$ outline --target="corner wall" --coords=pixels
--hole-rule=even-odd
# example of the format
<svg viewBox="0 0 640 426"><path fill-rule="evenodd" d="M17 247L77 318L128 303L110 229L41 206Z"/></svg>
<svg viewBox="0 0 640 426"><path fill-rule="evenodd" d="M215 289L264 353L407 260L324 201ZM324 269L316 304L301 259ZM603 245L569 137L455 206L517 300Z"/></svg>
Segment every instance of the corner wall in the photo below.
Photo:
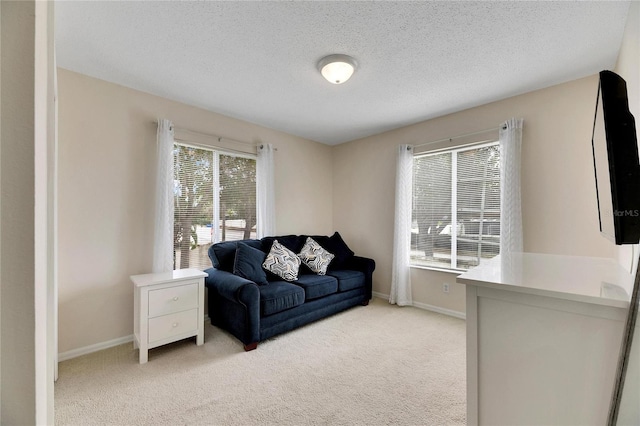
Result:
<svg viewBox="0 0 640 426"><path fill-rule="evenodd" d="M58 69L59 111L58 231L59 237L59 352L63 353L93 345L129 337L133 329L133 290L129 275L150 272L152 263L154 175L156 144L156 121L160 118L171 119L176 127L250 143L273 143L275 147L276 227L278 234L297 233L328 234L333 231L331 174L332 166L331 147L97 79L62 69Z"/></svg>
<svg viewBox="0 0 640 426"><path fill-rule="evenodd" d="M374 291L387 295L390 291L394 212L396 153L398 144L418 144L495 128L511 117L524 118L522 158L522 194L524 250L528 252L603 257L615 257L615 246L600 236L591 147L591 135L598 82L596 75L422 122L411 126L336 146L333 151L334 167L334 224L357 253L374 258L377 264L374 280ZM447 312L463 314L465 310L465 287L455 283L456 274L412 268L413 302ZM442 293L443 282L450 283L450 294Z"/></svg>

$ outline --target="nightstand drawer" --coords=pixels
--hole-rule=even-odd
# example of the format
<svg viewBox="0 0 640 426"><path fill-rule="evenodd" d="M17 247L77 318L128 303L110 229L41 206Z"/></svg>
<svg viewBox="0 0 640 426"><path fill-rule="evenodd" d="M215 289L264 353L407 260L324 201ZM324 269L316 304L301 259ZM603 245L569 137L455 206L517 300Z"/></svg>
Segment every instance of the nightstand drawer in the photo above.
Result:
<svg viewBox="0 0 640 426"><path fill-rule="evenodd" d="M190 310L153 318L149 320L148 328L149 343L155 342L198 329L198 308Z"/></svg>
<svg viewBox="0 0 640 426"><path fill-rule="evenodd" d="M149 317L154 317L186 310L198 307L198 282L191 284L149 291Z"/></svg>

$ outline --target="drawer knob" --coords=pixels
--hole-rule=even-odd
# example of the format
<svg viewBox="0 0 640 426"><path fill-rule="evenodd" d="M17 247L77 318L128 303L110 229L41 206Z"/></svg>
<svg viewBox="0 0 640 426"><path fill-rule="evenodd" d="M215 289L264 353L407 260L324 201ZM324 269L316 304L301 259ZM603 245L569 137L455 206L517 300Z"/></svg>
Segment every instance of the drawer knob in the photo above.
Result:
<svg viewBox="0 0 640 426"><path fill-rule="evenodd" d="M174 328L178 326L180 324L178 322L174 322L172 325Z"/></svg>
<svg viewBox="0 0 640 426"><path fill-rule="evenodd" d="M173 299L173 301L178 301L179 299L178 295L177 297L176 295Z"/></svg>

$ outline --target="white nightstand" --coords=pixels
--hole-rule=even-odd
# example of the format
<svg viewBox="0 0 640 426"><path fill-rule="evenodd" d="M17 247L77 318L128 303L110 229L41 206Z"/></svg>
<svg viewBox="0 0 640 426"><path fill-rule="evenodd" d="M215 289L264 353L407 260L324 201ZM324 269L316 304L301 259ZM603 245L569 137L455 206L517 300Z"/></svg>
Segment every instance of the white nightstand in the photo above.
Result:
<svg viewBox="0 0 640 426"><path fill-rule="evenodd" d="M147 362L149 349L193 336L197 336L196 343L201 346L204 342L204 278L207 274L199 270L193 269L183 269L170 272L134 275L130 277L134 285L134 348L139 348L139 360L141 364Z"/></svg>

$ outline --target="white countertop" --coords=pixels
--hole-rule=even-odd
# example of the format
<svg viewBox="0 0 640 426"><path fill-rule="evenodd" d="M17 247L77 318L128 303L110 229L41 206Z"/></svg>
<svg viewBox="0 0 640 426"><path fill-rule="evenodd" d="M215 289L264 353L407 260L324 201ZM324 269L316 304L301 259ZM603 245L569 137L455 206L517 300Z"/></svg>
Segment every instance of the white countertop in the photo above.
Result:
<svg viewBox="0 0 640 426"><path fill-rule="evenodd" d="M132 275L130 278L136 287L141 287L170 282L183 279L207 277L209 275L201 270L190 268L192 269L181 269L167 272L136 275Z"/></svg>
<svg viewBox="0 0 640 426"><path fill-rule="evenodd" d="M464 273L457 277L457 282L464 284L558 298L602 305L628 308L633 284L633 276L613 259L528 253L514 253L507 255L499 255Z"/></svg>

